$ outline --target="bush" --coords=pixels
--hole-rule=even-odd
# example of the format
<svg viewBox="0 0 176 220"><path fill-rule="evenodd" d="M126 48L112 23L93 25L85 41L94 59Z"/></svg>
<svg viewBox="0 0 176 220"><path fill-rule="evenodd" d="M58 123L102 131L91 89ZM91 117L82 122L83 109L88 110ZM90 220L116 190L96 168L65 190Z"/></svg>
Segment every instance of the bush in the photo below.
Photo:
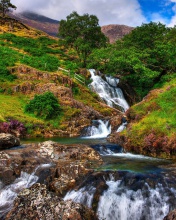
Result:
<svg viewBox="0 0 176 220"><path fill-rule="evenodd" d="M27 112L35 114L35 115L40 117L44 119L51 119L59 115L59 114L61 110L60 106L57 99L54 95L54 94L50 92L47 92L41 95L35 95L34 99L29 102L30 103L26 105L25 110Z"/></svg>
<svg viewBox="0 0 176 220"><path fill-rule="evenodd" d="M24 136L26 132L26 129L23 123L22 123L17 120L11 120L8 122L4 122L0 123L0 132L6 133L10 133L16 136Z"/></svg>

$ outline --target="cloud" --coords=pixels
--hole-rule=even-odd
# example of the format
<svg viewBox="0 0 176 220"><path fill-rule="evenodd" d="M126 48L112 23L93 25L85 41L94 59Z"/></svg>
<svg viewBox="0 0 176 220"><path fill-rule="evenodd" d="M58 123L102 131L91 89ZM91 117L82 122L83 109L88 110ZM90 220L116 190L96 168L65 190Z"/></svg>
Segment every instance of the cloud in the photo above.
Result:
<svg viewBox="0 0 176 220"><path fill-rule="evenodd" d="M163 24L167 24L171 21L166 17L164 17L159 13L152 13L151 17L151 21L158 23L159 22Z"/></svg>
<svg viewBox="0 0 176 220"><path fill-rule="evenodd" d="M57 20L65 19L67 15L69 15L72 11L76 11L80 14L88 13L96 15L99 19L100 25L113 24L125 24L131 26L137 26L147 22L143 14L138 0L29 0L24 2L24 0L11 0L12 3L17 6L17 11L30 10L36 12Z"/></svg>
<svg viewBox="0 0 176 220"><path fill-rule="evenodd" d="M172 8L172 10L174 14L171 18L169 23L168 24L169 27L174 27L176 24L176 0L169 0L170 3L174 4Z"/></svg>

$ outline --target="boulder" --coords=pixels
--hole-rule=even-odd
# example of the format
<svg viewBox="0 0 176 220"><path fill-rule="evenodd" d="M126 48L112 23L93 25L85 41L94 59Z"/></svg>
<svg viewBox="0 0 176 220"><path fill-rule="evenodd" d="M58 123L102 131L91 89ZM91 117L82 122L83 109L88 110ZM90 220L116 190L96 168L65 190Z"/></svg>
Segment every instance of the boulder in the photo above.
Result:
<svg viewBox="0 0 176 220"><path fill-rule="evenodd" d="M22 171L30 174L31 173L35 172L35 175L39 176L39 182L48 185L50 189L58 194L58 195L63 196L68 190L73 188L78 180L88 173L92 171L92 169L102 163L102 160L100 156L95 150L90 147L86 145L62 145L55 142L49 141L44 142L36 144L27 144L21 149L1 151L0 154L0 181L5 185L11 184L16 178L20 176ZM43 170L37 169L36 168L44 164L52 164L51 168Z"/></svg>
<svg viewBox="0 0 176 220"><path fill-rule="evenodd" d="M10 148L15 146L19 146L20 144L20 140L13 135L4 133L0 133L0 150Z"/></svg>
<svg viewBox="0 0 176 220"><path fill-rule="evenodd" d="M23 219L30 220L40 220L38 219L47 220L83 220L98 220L98 219L95 213L90 209L83 205L69 200L70 201L64 201L60 198L47 190L45 185L42 185L38 183L38 184L33 185L30 189L26 189L21 192L15 200L14 202L14 206L10 212L6 216L5 220L19 220Z"/></svg>
<svg viewBox="0 0 176 220"><path fill-rule="evenodd" d="M163 220L176 220L176 209L172 211L166 216L165 216Z"/></svg>

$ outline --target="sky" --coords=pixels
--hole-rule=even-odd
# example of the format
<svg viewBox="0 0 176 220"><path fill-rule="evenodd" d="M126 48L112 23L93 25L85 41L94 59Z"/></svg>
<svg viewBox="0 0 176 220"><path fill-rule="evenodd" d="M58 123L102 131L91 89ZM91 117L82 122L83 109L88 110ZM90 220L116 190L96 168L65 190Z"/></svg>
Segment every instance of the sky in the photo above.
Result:
<svg viewBox="0 0 176 220"><path fill-rule="evenodd" d="M135 27L139 26L143 23L148 23L151 21L156 22L160 22L167 25L173 27L176 23L176 0L11 0L11 3L17 6L17 12L24 11L33 11L56 20L66 19L66 16L76 10L78 14L82 15L86 13L95 15L98 17L100 25L117 24L122 24Z"/></svg>

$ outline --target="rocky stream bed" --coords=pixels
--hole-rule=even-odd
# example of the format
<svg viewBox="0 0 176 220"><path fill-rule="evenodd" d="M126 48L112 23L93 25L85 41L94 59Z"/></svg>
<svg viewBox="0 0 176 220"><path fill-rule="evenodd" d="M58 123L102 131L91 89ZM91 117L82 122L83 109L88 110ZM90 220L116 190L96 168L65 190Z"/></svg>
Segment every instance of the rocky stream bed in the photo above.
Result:
<svg viewBox="0 0 176 220"><path fill-rule="evenodd" d="M115 220L120 219L128 220L133 219L137 220L144 219L158 219L172 220L176 219L174 210L167 216L168 212L176 208L175 165L168 161L160 161L150 158L137 155L124 154L118 145L98 144L90 146L85 144L68 144L66 145L51 141L47 141L40 143L33 143L20 145L18 141L14 136L6 134L1 134L0 143L1 150L0 155L0 219L10 220L14 219L18 220L25 219L29 220L34 219L47 219L80 220L85 219L89 220L100 219L111 219ZM143 166L149 172L136 172L135 169L129 173L132 162L135 158L137 166ZM120 167L121 163L128 164L128 168ZM10 148L16 144L18 148ZM152 169L148 168L151 163ZM119 167L115 167L118 163ZM157 166L157 169L152 168Z"/></svg>

